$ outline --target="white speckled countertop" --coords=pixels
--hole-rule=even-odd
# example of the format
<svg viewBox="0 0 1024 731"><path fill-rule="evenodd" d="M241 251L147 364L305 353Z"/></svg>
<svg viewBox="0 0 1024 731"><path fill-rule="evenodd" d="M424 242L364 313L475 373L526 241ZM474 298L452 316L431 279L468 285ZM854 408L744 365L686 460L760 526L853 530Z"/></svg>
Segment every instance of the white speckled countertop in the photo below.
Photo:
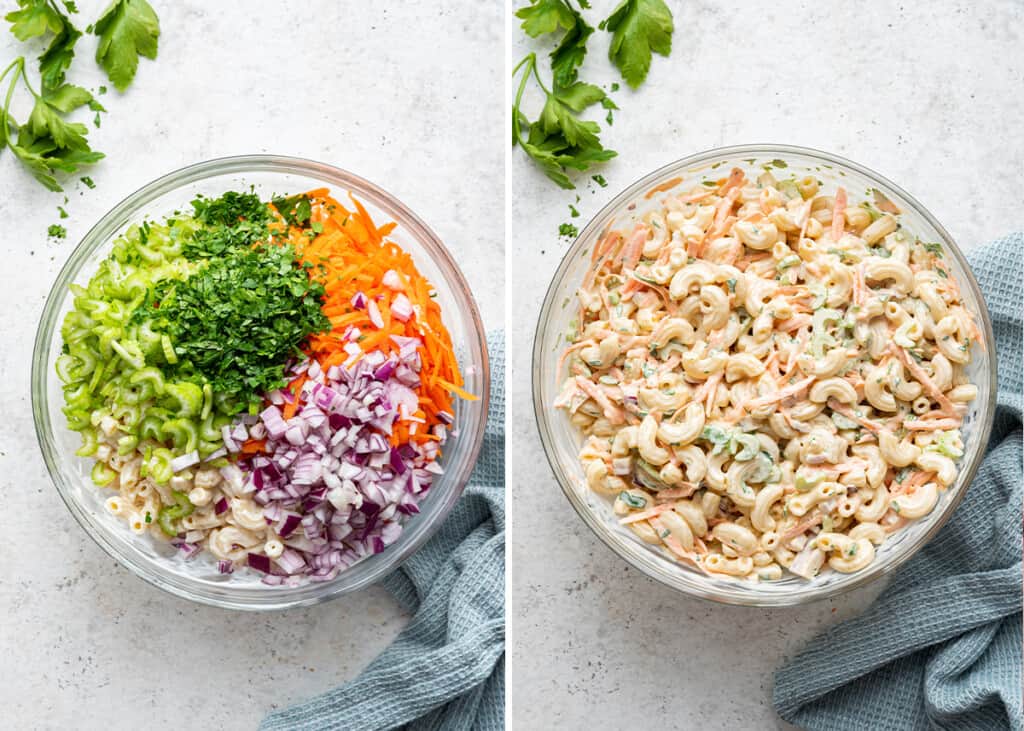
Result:
<svg viewBox="0 0 1024 731"><path fill-rule="evenodd" d="M48 480L33 432L29 392L29 363L35 328L51 282L76 243L106 210L147 181L186 164L223 155L266 152L304 156L345 167L385 187L420 215L448 245L476 290L486 326L500 327L503 316L502 164L505 150L501 12L496 4L447 1L388 5L320 0L299 3L181 0L152 0L163 25L158 61L142 60L135 84L122 96L112 91L101 99L110 112L90 137L108 159L90 172L98 187L88 191L75 177L67 187L69 219L60 222L56 207L64 200L33 182L7 152L0 154L0 250L4 261L0 291L0 393L7 416L0 424L0 486L5 502L0 524L6 542L0 550L0 699L6 728L128 729L177 722L196 728L252 729L271 706L298 701L354 677L397 633L408 619L383 589L373 589L314 608L269 615L240 614L194 605L154 589L115 565L72 519ZM93 89L105 82L92 59L96 38L81 39L70 80ZM39 46L18 43L0 23L0 59L39 55ZM107 5L106 0L79 0L81 29ZM47 241L47 225L58 222L68 226L67 241Z"/></svg>
<svg viewBox="0 0 1024 731"><path fill-rule="evenodd" d="M509 728L738 730L784 728L770 707L771 670L824 626L859 613L880 590L880 586L800 609L770 610L719 606L679 595L626 566L583 525L559 490L542 452L532 413L530 383L532 333L545 289L569 241L557 237L558 224L572 220L581 226L620 190L645 173L690 153L725 145L774 141L819 148L854 159L901 184L933 212L965 250L1021 225L1018 185L1024 164L1018 121L1022 114L1021 4L1015 2L900 4L871 0L855 3L783 2L756 6L670 1L677 25L671 59L655 56L647 86L613 95L621 110L601 138L620 155L600 170L610 185L602 190L581 175L579 220L568 217L575 195L549 184L518 149L511 158L509 240L509 495ZM607 34L597 31L582 76L606 87L616 79L606 58ZM550 47L528 41L510 21L513 64L529 51ZM595 0L594 25L615 3Z"/></svg>

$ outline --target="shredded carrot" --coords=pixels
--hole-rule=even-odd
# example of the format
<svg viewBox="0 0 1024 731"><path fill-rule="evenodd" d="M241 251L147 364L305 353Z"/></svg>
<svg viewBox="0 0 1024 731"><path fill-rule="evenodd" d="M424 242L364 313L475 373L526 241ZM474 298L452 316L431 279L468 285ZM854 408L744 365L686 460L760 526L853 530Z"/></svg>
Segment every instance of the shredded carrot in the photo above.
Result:
<svg viewBox="0 0 1024 731"><path fill-rule="evenodd" d="M944 413L951 415L955 414L955 407L948 397L943 393L909 354L905 349L891 342L889 348L901 361L913 377L919 381L925 390L939 405Z"/></svg>
<svg viewBox="0 0 1024 731"><path fill-rule="evenodd" d="M663 504L634 513L620 519L619 523L624 525L648 519L659 515L664 512L673 509L674 505L670 504Z"/></svg>
<svg viewBox="0 0 1024 731"><path fill-rule="evenodd" d="M958 428L961 424L960 419L929 419L927 420L905 420L903 423L904 428L909 431L933 431L943 429L949 429Z"/></svg>
<svg viewBox="0 0 1024 731"><path fill-rule="evenodd" d="M768 405L777 403L788 397L799 393L815 381L815 377L811 376L799 381L792 385L775 392L748 401L744 405L748 412L755 409Z"/></svg>
<svg viewBox="0 0 1024 731"><path fill-rule="evenodd" d="M782 535L780 540L784 542L788 541L795 537L800 535L812 528L823 520L823 515L817 507L810 515L804 518L793 526Z"/></svg>
<svg viewBox="0 0 1024 731"><path fill-rule="evenodd" d="M652 188L644 194L645 199L649 199L658 193L666 191L680 184L684 180L680 177L674 177Z"/></svg>
<svg viewBox="0 0 1024 731"><path fill-rule="evenodd" d="M839 187L836 192L831 229L831 238L837 243L842 237L845 226L845 212L847 204L847 195L844 188Z"/></svg>
<svg viewBox="0 0 1024 731"><path fill-rule="evenodd" d="M363 355L378 349L386 355L397 354L402 338L418 338L421 364L419 387L415 390L421 409L396 421L390 438L393 445L414 441L420 443L437 440L431 429L455 413L452 404L454 395L470 401L478 398L465 390L449 333L443 322L433 287L417 268L411 256L387 238L395 223L377 226L364 206L350 194L351 207L341 204L324 188L305 193L311 199L312 221L322 226L312 240L302 229L292 228L284 238L295 247L299 261L309 266L310 275L325 287L323 310L330 320L331 330L311 336L304 352L324 368L357 362ZM299 408L299 395L307 377L301 375L288 385L296 399L282 408L283 416L290 419ZM401 297L407 298L413 314L404 321L394 314L394 302ZM356 308L351 301L360 293L377 308L380 317L376 325L368 307ZM353 357L344 347L354 341L361 351ZM390 271L389 286L383 282Z"/></svg>
<svg viewBox="0 0 1024 731"><path fill-rule="evenodd" d="M898 495L906 493L911 494L920 486L930 481L935 476L934 472L928 471L916 470L908 477L901 482L893 482L894 487L890 491L890 497L894 497Z"/></svg>
<svg viewBox="0 0 1024 731"><path fill-rule="evenodd" d="M244 454L255 454L264 451L266 443L266 439L250 439L241 444L241 452Z"/></svg>

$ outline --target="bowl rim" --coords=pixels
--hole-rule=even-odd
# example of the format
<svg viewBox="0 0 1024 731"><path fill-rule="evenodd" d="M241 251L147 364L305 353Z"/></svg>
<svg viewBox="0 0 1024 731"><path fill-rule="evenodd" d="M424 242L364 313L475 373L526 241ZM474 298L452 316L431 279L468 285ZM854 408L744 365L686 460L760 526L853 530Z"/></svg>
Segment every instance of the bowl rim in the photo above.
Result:
<svg viewBox="0 0 1024 731"><path fill-rule="evenodd" d="M249 611L271 611L315 605L368 587L398 568L435 535L462 495L482 448L490 400L490 365L486 333L475 298L463 272L438 235L426 223L395 196L369 180L339 167L300 157L271 154L250 154L220 157L189 164L155 178L121 199L89 229L64 263L49 290L34 339L30 385L34 426L37 440L52 485L81 528L109 556L140 579L168 593L198 603L221 608ZM229 593L196 591L193 578L185 576L166 577L152 571L132 550L124 551L101 531L92 530L84 507L71 497L57 461L58 450L43 425L48 422L47 357L52 338L59 333L57 322L67 287L92 253L107 243L124 222L103 233L113 222L130 220L138 209L166 194L211 177L246 173L278 173L302 176L345 188L362 200L368 201L397 221L427 253L434 264L453 280L454 298L463 300L463 316L468 316L469 331L480 351L480 362L473 364L481 378L481 392L475 406L482 411L475 432L460 431L459 440L470 440L463 467L445 496L437 518L406 545L389 547L392 555L350 586L336 586L344 571L331 581L285 588L256 596L256 601L233 597ZM288 593L313 586L322 589L291 598ZM57 425L50 424L50 431L56 434Z"/></svg>
<svg viewBox="0 0 1024 731"><path fill-rule="evenodd" d="M997 390L997 364L991 320L986 301L969 264L950 234L920 201L883 175L844 157L809 147L775 143L756 143L712 148L680 158L640 177L616 195L591 218L563 256L547 287L534 331L532 379L531 387L535 421L547 461L564 495L576 513L606 547L623 560L652 579L685 595L720 604L755 607L782 607L802 605L835 597L862 587L883 576L892 574L936 536L956 510L967 493L981 463L994 421ZM568 476L560 469L547 419L549 410L543 399L540 368L544 355L542 343L545 325L555 304L557 289L584 245L599 233L599 222L638 198L674 171L723 158L740 159L773 155L784 160L787 155L808 157L832 166L851 170L873 180L904 198L940 235L944 246L957 262L964 276L960 284L969 288L979 303L990 381L989 398L983 403L974 450L966 454L960 464L962 485L928 530L907 544L884 565L874 564L831 585L804 592L770 594L755 591L737 581L736 593L723 593L681 580L647 558L655 553L649 548L630 545L614 536L598 519L597 513L580 498Z"/></svg>

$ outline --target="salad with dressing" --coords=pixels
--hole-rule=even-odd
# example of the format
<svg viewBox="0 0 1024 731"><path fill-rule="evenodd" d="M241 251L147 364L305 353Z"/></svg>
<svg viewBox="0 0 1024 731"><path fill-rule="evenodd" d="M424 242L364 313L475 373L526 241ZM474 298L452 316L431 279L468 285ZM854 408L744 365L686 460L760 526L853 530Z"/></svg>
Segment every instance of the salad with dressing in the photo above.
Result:
<svg viewBox="0 0 1024 731"><path fill-rule="evenodd" d="M558 365L562 387L556 402L583 437L578 454L587 487L608 499L619 523L652 548L709 576L767 583L792 575L808 581L825 571L852 573L867 568L888 536L930 513L957 477L964 448L960 427L977 390L966 369L983 338L939 243L924 241L902 225L900 208L875 189L857 203L841 184L828 191L814 176L779 178L768 165L755 179L738 167L725 177L688 186L676 177L646 193L652 207L602 232L591 253L590 267L577 293L579 312Z"/></svg>

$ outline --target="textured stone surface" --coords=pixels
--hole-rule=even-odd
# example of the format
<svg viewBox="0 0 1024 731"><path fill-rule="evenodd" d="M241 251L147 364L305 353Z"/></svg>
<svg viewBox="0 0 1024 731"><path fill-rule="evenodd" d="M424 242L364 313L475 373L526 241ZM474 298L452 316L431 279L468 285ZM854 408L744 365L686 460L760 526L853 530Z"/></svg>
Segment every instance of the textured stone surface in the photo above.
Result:
<svg viewBox="0 0 1024 731"><path fill-rule="evenodd" d="M504 142L500 8L489 4L446 1L417 4L339 3L320 0L290 3L155 1L163 28L159 60L141 62L136 84L121 96L112 91L102 98L110 113L90 136L109 158L90 173L98 187L90 191L74 179L67 187L69 220L59 221L56 208L64 199L31 181L8 153L0 154L0 334L0 397L6 416L0 423L0 531L6 537L0 553L0 672L4 679L0 692L5 728L140 728L168 723L198 728L251 729L271 706L303 699L352 677L386 645L408 619L382 589L374 589L315 608L261 616L197 607L150 587L113 563L74 522L49 482L35 439L30 411L29 375L32 340L49 286L74 245L107 209L149 180L189 163L229 154L272 152L309 157L344 167L382 185L412 208L447 242L480 297L485 323L491 329L502 323L502 171ZM95 37L81 40L71 81L93 88L104 82L93 61ZM37 46L17 43L2 23L0 58L40 54ZM105 0L80 0L82 28L106 6ZM68 227L67 241L46 241L46 227L58 221Z"/></svg>
<svg viewBox="0 0 1024 731"><path fill-rule="evenodd" d="M621 155L600 170L610 183L603 190L581 177L579 228L627 184L661 165L702 149L741 143L776 142L823 148L860 162L901 184L935 214L965 249L1021 226L1018 186L1024 162L1016 121L1022 115L1020 2L911 4L885 2L736 4L669 1L676 18L675 51L669 60L655 56L647 85L635 94L624 90L614 96L622 110L602 138ZM555 483L541 450L531 409L530 348L542 295L568 243L556 235L576 194L555 189L518 151L511 157L509 240L509 401L508 448L510 452L509 625L509 728L661 729L745 730L781 727L770 706L771 671L823 626L861 612L881 586L799 609L767 610L718 606L681 596L627 567L581 523ZM582 77L606 86L616 78L606 59L607 35L596 32ZM529 50L548 48L528 41L511 22L513 63ZM614 4L594 1L596 20Z"/></svg>

